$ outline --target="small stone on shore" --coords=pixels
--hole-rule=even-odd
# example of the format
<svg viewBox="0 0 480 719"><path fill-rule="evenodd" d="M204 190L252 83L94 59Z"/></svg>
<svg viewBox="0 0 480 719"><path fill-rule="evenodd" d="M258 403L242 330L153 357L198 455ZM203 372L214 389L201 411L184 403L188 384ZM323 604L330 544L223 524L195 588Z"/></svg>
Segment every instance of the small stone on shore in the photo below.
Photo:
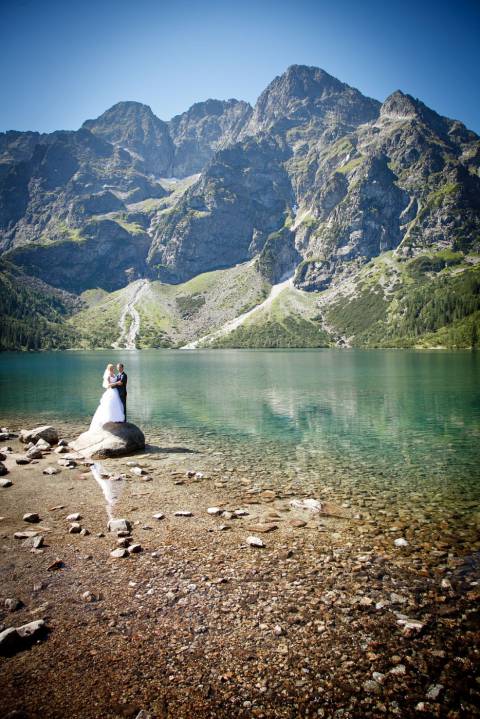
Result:
<svg viewBox="0 0 480 719"><path fill-rule="evenodd" d="M30 523L36 523L40 522L40 518L38 514L39 513L27 513L23 515L23 521Z"/></svg>
<svg viewBox="0 0 480 719"><path fill-rule="evenodd" d="M24 606L22 601L17 598L6 598L4 604L6 610L10 612L14 612L18 610Z"/></svg>
<svg viewBox="0 0 480 719"><path fill-rule="evenodd" d="M123 518L119 519L113 519L108 522L108 530L111 532L125 532L130 533L131 529L131 523L127 520Z"/></svg>
<svg viewBox="0 0 480 719"><path fill-rule="evenodd" d="M43 474L46 475L55 475L59 473L60 473L61 470L59 468L51 466L47 466L43 471Z"/></svg>
<svg viewBox="0 0 480 719"><path fill-rule="evenodd" d="M247 537L246 541L249 546L257 548L261 548L265 547L265 545L263 541L259 538L254 536L250 536L248 537Z"/></svg>
<svg viewBox="0 0 480 719"><path fill-rule="evenodd" d="M249 530L258 533L267 533L278 529L278 525L273 523L265 523L259 524L252 525L248 527Z"/></svg>
<svg viewBox="0 0 480 719"><path fill-rule="evenodd" d="M7 488L13 486L13 482L9 479L4 479L0 480L0 487L3 488Z"/></svg>
<svg viewBox="0 0 480 719"><path fill-rule="evenodd" d="M44 537L39 534L35 534L35 536L26 538L22 543L23 547L38 549L42 547L44 543Z"/></svg>
<svg viewBox="0 0 480 719"><path fill-rule="evenodd" d="M132 544L129 546L127 550L130 554L139 553L143 551L143 549L141 545L137 543L138 544Z"/></svg>
<svg viewBox="0 0 480 719"><path fill-rule="evenodd" d="M66 517L66 521L73 522L77 522L82 519L82 517L80 513L76 512L71 514L70 514Z"/></svg>

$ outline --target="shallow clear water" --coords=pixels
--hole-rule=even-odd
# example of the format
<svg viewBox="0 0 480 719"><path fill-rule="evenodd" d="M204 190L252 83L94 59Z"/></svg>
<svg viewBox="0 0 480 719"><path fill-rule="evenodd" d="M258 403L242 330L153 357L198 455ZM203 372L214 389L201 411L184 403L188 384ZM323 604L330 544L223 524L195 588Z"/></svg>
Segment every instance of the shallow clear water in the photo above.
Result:
<svg viewBox="0 0 480 719"><path fill-rule="evenodd" d="M480 497L480 354L468 352L377 350L327 350L185 351L77 352L33 354L7 353L0 355L0 423L14 425L45 422L87 425L102 392L101 381L105 363L123 358L129 378L128 417L159 443L179 442L203 451L222 450L234 462L270 469L306 492L328 488L345 501L407 520L411 511L425 520L459 514L456 527L466 523L472 531Z"/></svg>

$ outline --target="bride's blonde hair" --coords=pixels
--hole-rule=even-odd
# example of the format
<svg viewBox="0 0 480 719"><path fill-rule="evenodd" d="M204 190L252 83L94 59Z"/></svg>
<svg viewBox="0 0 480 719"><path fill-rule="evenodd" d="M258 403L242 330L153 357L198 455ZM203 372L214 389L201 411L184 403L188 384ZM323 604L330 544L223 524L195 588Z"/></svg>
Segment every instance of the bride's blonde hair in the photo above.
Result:
<svg viewBox="0 0 480 719"><path fill-rule="evenodd" d="M108 378L112 373L113 368L114 370L114 365L110 363L107 365L103 375L103 380L102 385L104 388L108 388L109 386Z"/></svg>

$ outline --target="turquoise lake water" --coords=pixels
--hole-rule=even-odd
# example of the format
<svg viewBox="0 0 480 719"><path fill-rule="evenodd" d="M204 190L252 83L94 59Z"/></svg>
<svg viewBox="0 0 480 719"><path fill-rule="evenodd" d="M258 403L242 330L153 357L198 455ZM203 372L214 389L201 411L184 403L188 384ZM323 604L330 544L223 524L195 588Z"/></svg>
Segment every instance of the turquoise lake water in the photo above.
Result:
<svg viewBox="0 0 480 719"><path fill-rule="evenodd" d="M298 484L314 490L327 481L354 503L361 496L383 497L383 507L393 503L405 512L412 501L419 511L452 511L476 514L480 495L480 353L435 351L367 350L327 350L119 351L0 354L0 420L3 425L19 426L47 422L81 429L87 426L102 392L102 373L107 362L123 359L129 379L128 416L158 443L184 442L194 449L230 451L235 461L272 466Z"/></svg>

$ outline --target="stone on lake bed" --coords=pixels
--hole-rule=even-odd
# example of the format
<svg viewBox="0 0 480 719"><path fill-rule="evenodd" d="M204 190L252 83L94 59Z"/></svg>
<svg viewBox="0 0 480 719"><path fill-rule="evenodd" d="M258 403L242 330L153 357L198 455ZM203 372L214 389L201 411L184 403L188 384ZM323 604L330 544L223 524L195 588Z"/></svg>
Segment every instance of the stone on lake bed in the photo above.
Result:
<svg viewBox="0 0 480 719"><path fill-rule="evenodd" d="M15 539L25 539L37 536L40 533L36 531L21 531L19 532L15 532L13 536L14 536Z"/></svg>
<svg viewBox="0 0 480 719"><path fill-rule="evenodd" d="M43 474L46 475L55 475L61 472L61 471L58 467L48 466L43 470Z"/></svg>
<svg viewBox="0 0 480 719"><path fill-rule="evenodd" d="M129 552L124 548L118 548L116 549L115 549L110 552L110 556L113 558L124 558L129 556Z"/></svg>
<svg viewBox="0 0 480 719"><path fill-rule="evenodd" d="M36 443L35 445L37 449L39 449L43 451L51 449L50 448L50 444L46 441L44 439L40 438Z"/></svg>
<svg viewBox="0 0 480 719"><path fill-rule="evenodd" d="M401 537L394 540L394 545L397 547L404 547L408 546L408 542L405 538Z"/></svg>
<svg viewBox="0 0 480 719"><path fill-rule="evenodd" d="M33 447L27 451L26 455L27 459L40 459L43 457L42 450L35 446Z"/></svg>
<svg viewBox="0 0 480 719"><path fill-rule="evenodd" d="M278 525L273 523L265 523L261 524L257 524L249 526L248 529L251 531L259 533L267 533L278 529Z"/></svg>
<svg viewBox="0 0 480 719"><path fill-rule="evenodd" d="M6 466L4 465L2 461L0 461L0 476L4 476L4 475L8 474L8 470ZM5 457L3 454L3 459L5 459Z"/></svg>
<svg viewBox="0 0 480 719"><path fill-rule="evenodd" d="M290 501L290 506L299 509L308 510L317 513L322 511L322 503L318 500L311 498L301 500L294 500Z"/></svg>
<svg viewBox="0 0 480 719"><path fill-rule="evenodd" d="M44 620L40 619L28 623L16 628L12 627L6 629L0 633L0 654L5 656L12 654L27 646L30 641L46 633L47 628Z"/></svg>
<svg viewBox="0 0 480 719"><path fill-rule="evenodd" d="M131 529L131 523L126 519L123 518L119 519L113 519L108 522L108 530L111 532L125 532L130 533Z"/></svg>
<svg viewBox="0 0 480 719"><path fill-rule="evenodd" d="M23 602L17 598L7 598L4 603L5 609L10 612L14 612L23 607Z"/></svg>
<svg viewBox="0 0 480 719"><path fill-rule="evenodd" d="M26 457L20 457L15 460L17 465L25 465L29 464L31 460L25 456Z"/></svg>
<svg viewBox="0 0 480 719"><path fill-rule="evenodd" d="M307 522L303 520L297 519L292 519L288 521L289 525L295 528L301 528L306 526Z"/></svg>
<svg viewBox="0 0 480 719"><path fill-rule="evenodd" d="M39 619L28 623L21 626L16 629L21 638L23 639L32 637L40 633L47 628L44 619Z"/></svg>
<svg viewBox="0 0 480 719"><path fill-rule="evenodd" d="M191 511L186 510L182 510L180 511L176 511L174 514L174 516L183 517L192 517L193 515Z"/></svg>
<svg viewBox="0 0 480 719"><path fill-rule="evenodd" d="M38 513L27 513L23 515L23 521L30 523L38 523L40 520Z"/></svg>
<svg viewBox="0 0 480 719"><path fill-rule="evenodd" d="M66 521L73 522L78 522L83 517L79 514L81 513L76 512L76 513L69 514L66 518Z"/></svg>
<svg viewBox="0 0 480 719"><path fill-rule="evenodd" d="M69 452L69 451L68 447L64 445L60 445L54 450L56 454L64 454Z"/></svg>
<svg viewBox="0 0 480 719"><path fill-rule="evenodd" d="M41 426L31 430L21 430L19 439L23 443L36 442L40 439L43 439L51 445L58 443L58 432L54 427L47 425L45 426Z"/></svg>
<svg viewBox="0 0 480 719"><path fill-rule="evenodd" d="M159 521L165 518L165 515L162 513L160 512L153 515L152 516L155 520Z"/></svg>
<svg viewBox="0 0 480 719"><path fill-rule="evenodd" d="M21 546L30 548L37 549L41 548L44 544L44 537L39 534L34 534L36 536L25 538Z"/></svg>
<svg viewBox="0 0 480 719"><path fill-rule="evenodd" d="M134 475L138 476L142 476L147 474L147 471L139 466L135 465L131 470Z"/></svg>
<svg viewBox="0 0 480 719"><path fill-rule="evenodd" d="M90 458L97 459L127 455L145 447L145 438L143 433L136 425L126 422L122 423L108 422L99 430L89 430L80 435L70 446L76 451L81 452L85 457Z"/></svg>
<svg viewBox="0 0 480 719"><path fill-rule="evenodd" d="M215 515L219 515L221 514L223 510L221 508L217 507L210 507L207 510L207 514L215 516Z"/></svg>
<svg viewBox="0 0 480 719"><path fill-rule="evenodd" d="M261 548L265 547L265 545L263 541L259 538L254 536L250 536L248 537L247 537L246 541L249 546L257 548Z"/></svg>
<svg viewBox="0 0 480 719"><path fill-rule="evenodd" d="M7 488L12 486L13 484L13 482L9 479L1 479L0 482L0 487L3 488Z"/></svg>
<svg viewBox="0 0 480 719"><path fill-rule="evenodd" d="M141 545L137 543L136 544L134 543L129 546L127 550L129 554L139 553L143 551L143 549Z"/></svg>
<svg viewBox="0 0 480 719"><path fill-rule="evenodd" d="M78 534L82 531L82 527L81 526L78 522L75 522L70 525L69 530L68 530L70 534Z"/></svg>
<svg viewBox="0 0 480 719"><path fill-rule="evenodd" d="M417 633L421 632L425 624L417 620L407 618L405 619L398 619L397 624L401 625L403 629L403 633L407 636Z"/></svg>

